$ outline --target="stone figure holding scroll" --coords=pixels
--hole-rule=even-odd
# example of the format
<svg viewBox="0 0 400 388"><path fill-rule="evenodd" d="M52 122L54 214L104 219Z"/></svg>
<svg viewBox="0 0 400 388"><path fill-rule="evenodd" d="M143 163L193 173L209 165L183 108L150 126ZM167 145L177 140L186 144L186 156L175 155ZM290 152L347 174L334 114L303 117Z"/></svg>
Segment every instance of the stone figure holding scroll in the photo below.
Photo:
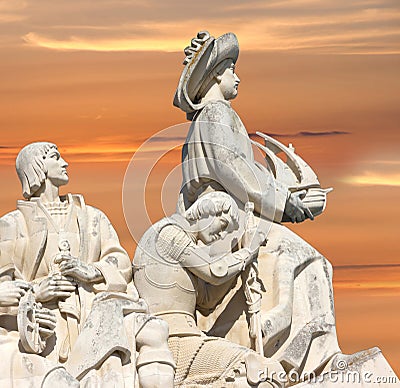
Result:
<svg viewBox="0 0 400 388"><path fill-rule="evenodd" d="M278 362L270 360L247 348L217 337L206 336L197 326L195 315L197 309L206 314L211 313L226 293L235 283L236 276L242 274L253 261L265 236L258 234L253 240L247 236L253 230L246 230L240 249L225 254L217 258L211 258L209 252L211 246L226 235L231 234L238 226L238 209L236 204L228 194L221 192L213 192L200 197L183 215L177 213L161 220L148 229L139 242L134 259L134 279L141 296L148 302L150 312L166 320L169 325L169 345L173 353L176 364L175 386L248 387L252 386L279 387L285 382L286 374ZM270 372L263 383L260 379L259 370Z"/></svg>
<svg viewBox="0 0 400 388"><path fill-rule="evenodd" d="M47 336L37 349L25 349L58 364L64 365L68 372L87 386L96 386L102 382L110 381L119 386L134 386L137 366L140 384L144 387L157 385L172 386L174 366L172 356L167 347L168 329L165 323L147 314L147 305L139 297L132 283L131 261L119 242L116 233L107 217L101 211L86 204L82 196L68 194L60 197L59 188L68 183L67 164L61 156L56 146L51 143L32 143L23 148L17 157L16 166L26 200L18 201L16 210L0 218L0 238L0 282L27 282L36 301L41 304L56 317L55 334ZM14 325L3 328L9 333L24 330Z"/></svg>
<svg viewBox="0 0 400 388"><path fill-rule="evenodd" d="M198 33L185 50L184 67L174 99L174 104L186 113L188 119L192 121L182 153L182 165L183 181L177 208L183 214L198 199L210 192L221 191L228 193L234 198L243 213L247 201L253 202L259 229L267 233L267 244L259 250L257 270L267 289L262 295L261 308L261 327L263 338L263 350L266 355L280 361L287 372L293 372L300 376L329 370L341 356L336 334L332 284L332 266L321 254L281 223L286 221L301 222L319 215L325 209L327 190L322 189L314 172L294 151L292 147L287 147L266 135L259 134L265 141L265 145L255 143L265 154L265 165L255 161L252 146L254 142L249 138L246 129L229 101L236 97L240 80L234 71L239 52L237 37L232 33L225 34L216 39L205 31ZM240 276L238 282L208 319L199 317L199 326L210 334L228 338L243 345L251 346L251 331L247 337L249 315ZM283 154L287 162L279 158L278 154Z"/></svg>

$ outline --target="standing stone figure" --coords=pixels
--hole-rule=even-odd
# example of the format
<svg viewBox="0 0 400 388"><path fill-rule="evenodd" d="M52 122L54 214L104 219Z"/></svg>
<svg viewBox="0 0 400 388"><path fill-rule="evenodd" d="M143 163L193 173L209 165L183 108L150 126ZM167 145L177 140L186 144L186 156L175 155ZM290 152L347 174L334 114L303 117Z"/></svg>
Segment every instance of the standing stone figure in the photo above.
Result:
<svg viewBox="0 0 400 388"><path fill-rule="evenodd" d="M169 346L173 353L176 364L175 386L190 387L206 386L211 387L280 387L285 382L286 374L278 362L270 360L247 348L217 337L206 336L197 326L195 317L196 309L206 314L211 313L234 283L237 275L241 274L254 259L265 236L259 235L254 239L244 238L242 248L233 252L229 252L220 257L212 259L209 253L210 247L224 236L229 235L238 225L238 207L228 194L220 192L206 194L197 200L184 215L176 213L157 222L145 232L139 243L134 257L135 283L141 296L147 301L151 313L166 320L169 325ZM260 371L267 371L263 379L260 379ZM254 231L246 231L246 235Z"/></svg>
<svg viewBox="0 0 400 388"><path fill-rule="evenodd" d="M82 195L59 195L59 188L68 183L67 164L61 156L56 146L51 143L31 143L21 150L16 161L17 172L20 179L25 200L17 202L17 209L0 218L0 283L11 282L17 286L21 281L28 282L35 300L56 316L55 335L48 335L40 348L23 350L36 353L54 363L63 365L72 376L80 381L82 386L97 386L102 383L114 386L135 386L136 366L140 383L142 387L172 386L174 367L172 356L167 346L168 328L164 322L147 314L147 307L132 284L131 263L127 254L120 244L115 231L107 217L99 210L85 204ZM26 334L18 316L18 328L14 314L14 322L0 329L8 335L18 332L23 346Z"/></svg>
<svg viewBox="0 0 400 388"><path fill-rule="evenodd" d="M261 304L261 324L264 354L280 361L287 372L302 378L313 373L320 373L333 367L341 357L336 335L332 280L332 266L321 254L281 223L286 221L301 222L319 215L325 208L327 190L322 189L314 172L293 150L261 133L266 142L265 146L256 143L265 153L266 165L255 162L251 141L241 120L229 102L236 97L240 80L234 71L239 52L237 37L232 33L225 34L216 39L204 31L198 33L185 50L184 67L175 96L174 105L183 110L192 122L182 153L182 165L183 181L177 209L183 214L196 201L208 192L222 191L232 195L242 212L247 201L253 201L259 227L267 231L267 245L259 250L257 269L268 291L263 293ZM246 346L251 346L252 329L248 330L249 313L240 276L236 288L227 293L226 298L208 319L199 319L199 326L210 334L227 338ZM372 358L371 353L366 352L354 360ZM286 163L276 156L281 151L288 158Z"/></svg>

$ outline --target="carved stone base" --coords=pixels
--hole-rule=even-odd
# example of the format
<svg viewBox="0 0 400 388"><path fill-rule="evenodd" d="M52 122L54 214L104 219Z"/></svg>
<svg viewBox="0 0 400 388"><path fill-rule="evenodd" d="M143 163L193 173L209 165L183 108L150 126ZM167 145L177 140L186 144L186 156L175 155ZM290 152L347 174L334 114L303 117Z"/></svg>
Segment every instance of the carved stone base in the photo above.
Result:
<svg viewBox="0 0 400 388"><path fill-rule="evenodd" d="M339 355L334 358L329 371L323 373L314 379L296 385L296 387L331 388L345 387L360 388L372 387L377 388L385 387L389 388L400 387L400 380L395 373L381 352L379 348L376 347L350 355Z"/></svg>

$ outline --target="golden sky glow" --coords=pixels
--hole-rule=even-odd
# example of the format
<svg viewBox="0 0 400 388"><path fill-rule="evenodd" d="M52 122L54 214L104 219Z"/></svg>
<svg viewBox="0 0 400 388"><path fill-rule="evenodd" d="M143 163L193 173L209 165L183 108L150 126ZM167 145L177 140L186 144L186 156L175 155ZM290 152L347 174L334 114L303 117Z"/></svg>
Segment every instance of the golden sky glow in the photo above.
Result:
<svg viewBox="0 0 400 388"><path fill-rule="evenodd" d="M396 0L294 0L214 1L98 0L66 1L0 0L0 48L1 52L0 113L0 174L3 186L0 192L0 214L15 209L15 200L21 198L20 189L13 165L19 149L29 142L46 140L56 143L69 165L70 182L64 191L83 193L87 202L104 210L115 225L123 245L133 257L135 245L126 225L122 208L122 185L129 160L148 138L166 128L186 122L184 113L172 106L172 100L182 67L183 51L197 31L206 29L216 36L232 30L238 37L241 51L236 68L241 81L238 98L232 102L249 132L261 131L272 134L285 144L293 143L297 151L315 169L324 187L333 187L325 213L314 221L290 227L323 253L336 268L334 280L339 333L344 351L350 352L377 345L382 348L396 370L400 372L399 330L400 270L397 266L400 256L399 224L400 216L400 2ZM151 221L163 216L160 197L163 181L180 161L179 150L174 149L153 168L146 195ZM182 142L188 127L178 127L172 139L160 138L158 142L148 143L140 162L151 163L161 153ZM166 211L173 209L180 179L174 176L167 188Z"/></svg>
<svg viewBox="0 0 400 388"><path fill-rule="evenodd" d="M393 186L400 186L400 174L381 174L383 173L378 174L373 172L366 171L363 175L355 176L347 178L347 182L357 185L372 185Z"/></svg>
<svg viewBox="0 0 400 388"><path fill-rule="evenodd" d="M67 40L57 40L45 37L32 32L23 36L23 40L29 45L58 50L100 51L108 52L119 51L178 51L182 46L183 42L170 39L166 41L153 39L133 39L99 40L90 40L83 38L73 36Z"/></svg>
<svg viewBox="0 0 400 388"><path fill-rule="evenodd" d="M81 23L68 24L68 13L71 18L75 16L69 8L65 20L57 25L39 24L31 23L31 29L20 38L29 45L58 50L119 51L179 51L186 42L183 37L195 25L214 31L219 34L229 30L235 24L235 31L241 38L241 44L245 50L269 51L294 50L314 50L320 52L342 54L379 54L400 53L400 43L396 37L400 32L400 11L394 2L388 1L381 3L367 0L350 3L344 0L315 1L292 0L290 1L275 1L231 2L223 6L207 1L202 3L202 8L212 7L214 12L208 14L195 3L185 4L185 12L173 13L156 3L132 2L120 2L120 6L110 11L111 2L107 1L100 2L96 13L92 19L86 20L80 14ZM25 17L30 3L16 2L14 14L12 5L8 5L7 18ZM169 15L169 21L157 15L149 19L149 10L158 8L160 13L166 11ZM104 17L109 12L113 12L120 18L119 23L114 20L105 23ZM84 1L80 9L84 15L90 4ZM168 2L170 9L181 6L179 2ZM224 17L219 17L219 11L224 11ZM125 10L130 17L120 14ZM31 19L40 19L40 13ZM51 9L45 12L52 14ZM329 14L329 18L323 17Z"/></svg>

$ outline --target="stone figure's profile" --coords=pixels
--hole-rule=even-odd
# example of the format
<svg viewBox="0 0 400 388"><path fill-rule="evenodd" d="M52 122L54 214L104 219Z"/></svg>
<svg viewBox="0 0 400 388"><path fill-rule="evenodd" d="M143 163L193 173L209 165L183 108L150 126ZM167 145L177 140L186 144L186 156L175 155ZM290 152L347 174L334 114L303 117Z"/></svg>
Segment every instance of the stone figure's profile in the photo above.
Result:
<svg viewBox="0 0 400 388"><path fill-rule="evenodd" d="M135 283L141 295L148 303L150 312L166 320L169 325L169 345L173 353L176 364L175 386L230 386L235 387L266 386L282 386L286 376L279 363L263 357L250 349L217 337L207 336L198 328L195 317L196 309L208 314L214 310L216 306L235 282L236 276L242 273L253 261L265 236L259 234L252 239L246 236L254 230L246 230L240 249L217 258L211 258L209 252L210 246L238 227L239 215L237 206L230 196L222 192L207 193L197 200L183 215L176 213L157 222L144 234L139 243L134 257ZM265 378L264 385L258 385L260 381L259 370L269 370L271 378ZM281 380L277 379L279 372Z"/></svg>
<svg viewBox="0 0 400 388"><path fill-rule="evenodd" d="M82 195L70 194L60 195L60 188L69 182L66 163L55 144L44 142L33 143L22 148L15 161L25 200L17 201L17 209L0 218L0 351L3 356L0 371L0 387L83 387L186 387L304 387L371 386L363 379L369 372L376 376L397 377L377 347L348 356L341 353L336 334L331 263L314 248L286 227L284 223L312 220L324 211L329 189L322 189L314 171L295 151L263 133L257 133L264 143L254 142L230 102L238 95L239 78L234 71L240 50L236 36L230 32L216 39L204 31L198 33L185 50L184 66L173 103L183 111L192 123L182 153L182 183L176 213L155 223L140 239L134 256L132 280L132 264L107 216L99 210L86 204ZM252 151L257 146L265 155L264 163L257 162ZM333 372L342 376L340 386L330 378ZM357 385L347 378L355 373L361 379Z"/></svg>
<svg viewBox="0 0 400 388"><path fill-rule="evenodd" d="M23 148L18 155L16 162L17 172L22 184L24 200L18 201L16 210L0 218L0 287L8 291L7 302L10 306L19 306L19 311L10 314L10 310L1 316L1 336L18 337L20 343L12 342L16 353L19 345L21 352L36 353L41 358L63 366L75 378L86 386L97 386L103 381L113 381L119 386L134 386L137 367L140 384L145 387L158 385L172 386L174 366L172 356L167 346L168 328L164 322L149 315L144 301L140 299L132 282L131 262L127 254L120 244L115 231L107 217L100 210L85 204L83 196L68 194L60 197L59 188L69 182L66 163L53 143L32 143ZM23 304L26 293L32 299Z"/></svg>
<svg viewBox="0 0 400 388"><path fill-rule="evenodd" d="M202 193L213 190L224 190L237 198L242 204L249 200L254 203L256 212L265 218L279 222L284 218L299 222L314 216L303 202L304 190L290 190L284 181L274 179L273 175L261 165L255 162L251 145L246 129L229 102L238 95L239 78L234 71L239 52L237 38L231 32L215 39L206 32L201 32L192 41L192 46L185 49L185 66L175 95L174 104L187 113L187 117L193 121L182 155L183 171L183 180L182 191L185 209Z"/></svg>
<svg viewBox="0 0 400 388"><path fill-rule="evenodd" d="M225 192L234 199L243 214L247 201L253 202L258 228L267 232L267 243L259 250L256 270L268 292L259 289L261 307L258 317L262 335L261 352L275 360L279 361L287 373L295 373L301 380L311 373L322 374L333 369L344 356L349 364L363 365L368 361L380 365L381 371L392 371L380 352L365 351L353 356L345 356L341 354L336 335L332 283L332 266L320 253L283 225L286 221L301 222L316 217L325 209L327 193L331 190L322 189L316 175L308 164L297 155L291 146L287 147L267 135L259 133L265 144L252 141L249 137L246 129L230 102L238 95L239 77L234 73L239 51L238 41L234 33L227 33L216 39L203 30L197 34L185 50L184 66L175 95L174 104L185 112L191 124L182 153L182 170L183 180L177 208L182 215L197 201L208 193ZM244 297L246 293L246 280L237 275L237 283L207 319L199 316L198 325L210 334L230 339L246 346L256 348L255 334L250 317L254 315L248 306L248 298ZM265 153L265 164L257 162L254 157L253 145L259 148Z"/></svg>

